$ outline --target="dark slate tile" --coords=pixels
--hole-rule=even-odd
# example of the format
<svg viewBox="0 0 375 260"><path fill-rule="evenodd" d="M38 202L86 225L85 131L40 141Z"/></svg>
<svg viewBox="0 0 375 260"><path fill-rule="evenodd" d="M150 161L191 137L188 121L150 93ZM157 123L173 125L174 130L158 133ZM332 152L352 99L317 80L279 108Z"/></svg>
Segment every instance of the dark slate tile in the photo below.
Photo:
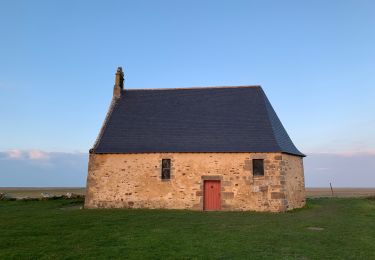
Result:
<svg viewBox="0 0 375 260"><path fill-rule="evenodd" d="M94 148L94 153L135 153L158 152L282 152L304 156L293 144L264 93L260 87L229 87L227 88L205 88L150 90L123 90L121 98L117 102L103 129L103 134Z"/></svg>

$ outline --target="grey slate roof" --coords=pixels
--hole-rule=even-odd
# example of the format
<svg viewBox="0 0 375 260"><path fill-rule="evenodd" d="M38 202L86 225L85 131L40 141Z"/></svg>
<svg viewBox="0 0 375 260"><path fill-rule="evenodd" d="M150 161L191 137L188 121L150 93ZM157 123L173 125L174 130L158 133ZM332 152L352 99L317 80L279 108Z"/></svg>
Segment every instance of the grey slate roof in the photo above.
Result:
<svg viewBox="0 0 375 260"><path fill-rule="evenodd" d="M91 152L98 153L141 153L164 152L281 152L301 156L305 156L294 145L272 107L261 87L257 86L248 86L246 87L226 87L175 89L130 89L122 90L121 97L113 100L112 106L107 117L97 141Z"/></svg>

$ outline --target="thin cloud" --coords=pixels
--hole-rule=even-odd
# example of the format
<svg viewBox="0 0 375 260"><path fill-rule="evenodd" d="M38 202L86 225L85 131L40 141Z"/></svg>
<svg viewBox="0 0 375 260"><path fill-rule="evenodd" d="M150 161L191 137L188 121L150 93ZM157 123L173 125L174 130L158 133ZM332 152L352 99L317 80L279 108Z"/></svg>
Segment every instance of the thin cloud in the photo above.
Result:
<svg viewBox="0 0 375 260"><path fill-rule="evenodd" d="M374 172L375 166L375 154L368 152L365 153L361 152L345 152L341 153L313 153L304 158L305 174L305 182L307 187L329 187L329 183L336 187L374 187L375 181L375 176Z"/></svg>
<svg viewBox="0 0 375 260"><path fill-rule="evenodd" d="M373 149L368 149L364 150L356 150L348 151L332 152L328 151L320 152L309 152L305 153L309 156L310 155L333 155L345 157L365 156L375 156L375 150Z"/></svg>
<svg viewBox="0 0 375 260"><path fill-rule="evenodd" d="M86 181L87 172L88 154L79 153L47 152L35 149L31 150L23 150L15 149L0 153L0 187L29 187L37 187L48 186L52 187L61 186L84 186ZM14 157L10 158L10 153Z"/></svg>
<svg viewBox="0 0 375 260"><path fill-rule="evenodd" d="M19 159L23 157L23 154L21 150L17 149L13 149L6 152L6 154L7 154L9 158L15 159Z"/></svg>
<svg viewBox="0 0 375 260"><path fill-rule="evenodd" d="M28 155L29 159L34 160L46 160L50 158L50 157L49 153L38 150L30 150L29 152L28 150Z"/></svg>
<svg viewBox="0 0 375 260"><path fill-rule="evenodd" d="M76 152L66 153L68 152L48 152L36 149L25 150L17 149L12 149L4 151L0 151L0 158L5 159L17 160L44 161L53 160L62 156L64 157L68 156L82 155L86 155L86 153Z"/></svg>

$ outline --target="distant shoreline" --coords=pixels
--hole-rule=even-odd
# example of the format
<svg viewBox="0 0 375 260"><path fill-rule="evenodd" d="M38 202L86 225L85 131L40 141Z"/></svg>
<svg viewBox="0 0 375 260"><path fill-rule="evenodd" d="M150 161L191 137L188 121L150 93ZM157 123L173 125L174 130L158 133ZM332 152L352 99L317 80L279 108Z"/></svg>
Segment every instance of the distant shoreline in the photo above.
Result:
<svg viewBox="0 0 375 260"><path fill-rule="evenodd" d="M0 190L12 189L25 189L23 190L30 189L30 190L37 189L85 189L85 186L77 187L74 186L70 187L69 186L65 187L52 187L54 186L48 187L1 187L0 185ZM334 189L371 189L369 190L375 189L375 187L334 187ZM327 189L331 189L328 187L306 187L306 190Z"/></svg>
<svg viewBox="0 0 375 260"><path fill-rule="evenodd" d="M0 187L0 193L6 193L12 197L19 198L38 198L42 197L42 193L46 193L50 195L66 195L66 193L72 193L80 195L85 195L86 189L85 187ZM375 196L375 188L365 188L367 187L359 188L352 187L342 188L333 188L333 196L330 188L320 187L312 187L314 188L306 187L306 198L333 197L360 197Z"/></svg>
<svg viewBox="0 0 375 260"><path fill-rule="evenodd" d="M3 190L50 190L67 189L85 189L85 187L0 187L0 191Z"/></svg>

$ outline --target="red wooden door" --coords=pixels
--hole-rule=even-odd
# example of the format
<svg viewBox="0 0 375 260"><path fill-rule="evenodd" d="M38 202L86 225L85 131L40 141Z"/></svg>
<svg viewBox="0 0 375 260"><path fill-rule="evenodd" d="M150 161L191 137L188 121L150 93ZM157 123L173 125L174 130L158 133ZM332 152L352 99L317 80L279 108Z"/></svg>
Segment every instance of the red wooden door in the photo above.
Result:
<svg viewBox="0 0 375 260"><path fill-rule="evenodd" d="M207 180L205 181L204 182L204 210L220 210L221 208L221 198L220 194L221 192L221 188L220 181L218 180Z"/></svg>

